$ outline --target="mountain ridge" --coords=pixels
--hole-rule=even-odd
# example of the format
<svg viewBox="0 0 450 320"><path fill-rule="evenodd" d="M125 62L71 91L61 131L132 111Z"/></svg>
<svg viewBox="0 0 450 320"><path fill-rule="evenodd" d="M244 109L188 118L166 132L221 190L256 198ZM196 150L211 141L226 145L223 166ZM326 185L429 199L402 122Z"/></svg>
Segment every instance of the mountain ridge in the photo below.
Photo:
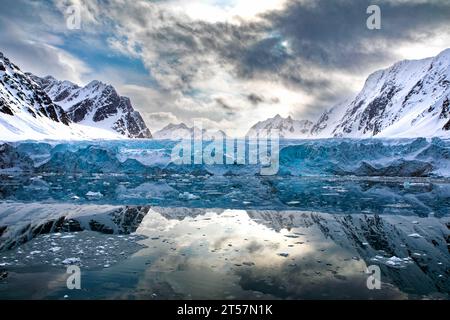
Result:
<svg viewBox="0 0 450 320"><path fill-rule="evenodd" d="M85 140L135 138L150 138L151 134L139 113L134 110L128 98L119 96L112 86L103 84L98 81L92 81L87 87L81 87L69 81L60 81L50 76L42 78L23 71L0 51L0 139L6 141L33 140ZM74 103L74 96L78 96L77 105L70 105L67 100L71 98ZM90 88L91 92L85 92Z"/></svg>
<svg viewBox="0 0 450 320"><path fill-rule="evenodd" d="M362 90L355 97L333 107L322 114L311 130L311 136L318 138L343 137L351 138L386 137L408 138L419 137L450 137L450 113L449 109L450 91L450 49L446 49L436 56L419 60L406 60L400 61L389 67L372 73L367 79Z"/></svg>
<svg viewBox="0 0 450 320"><path fill-rule="evenodd" d="M68 81L61 81L49 76L42 78L32 75L31 76L43 89L52 99L54 103L63 108L73 122L88 125L94 125L114 130L121 134L130 138L152 138L151 133L139 112L135 111L129 98L120 96L112 85L106 84L95 79L83 87Z"/></svg>
<svg viewBox="0 0 450 320"><path fill-rule="evenodd" d="M195 130L196 134L200 135L200 129L196 127L190 127L183 123L175 124L171 123L154 133L153 138L157 140L171 140L192 139ZM220 130L213 131L204 129L202 129L201 133L204 140L210 140L220 138L224 138L228 136L224 131Z"/></svg>
<svg viewBox="0 0 450 320"><path fill-rule="evenodd" d="M257 131L263 130L265 131L278 130L280 138L294 139L299 138L306 138L308 135L314 123L308 120L295 120L290 116L283 118L278 113L275 117L259 122L252 126L248 132L246 136L254 136Z"/></svg>

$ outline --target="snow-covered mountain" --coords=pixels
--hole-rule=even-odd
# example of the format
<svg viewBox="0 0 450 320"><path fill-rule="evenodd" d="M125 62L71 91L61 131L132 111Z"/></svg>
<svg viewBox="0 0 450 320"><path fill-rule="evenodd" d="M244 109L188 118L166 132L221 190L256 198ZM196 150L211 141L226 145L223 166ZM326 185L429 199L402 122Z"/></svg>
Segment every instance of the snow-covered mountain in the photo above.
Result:
<svg viewBox="0 0 450 320"><path fill-rule="evenodd" d="M42 79L23 72L9 59L0 52L0 140L7 141L51 139L55 140L118 139L129 137L149 137L150 133L139 114L133 110L127 98L118 97L113 88L96 82L91 83L88 87L92 89L91 93L94 94L94 88L104 87L104 90L97 92L97 100L91 95L86 94L76 109L63 109L68 106L59 103L75 96L77 92L80 98L86 92L70 82L59 82L49 77ZM85 106L85 110L90 110L93 115L90 122L88 118L91 114L83 115L83 109L81 105ZM49 87L51 81L53 85ZM57 98L55 102L52 98Z"/></svg>
<svg viewBox="0 0 450 320"><path fill-rule="evenodd" d="M0 139L7 139L24 134L32 135L34 133L38 135L45 132L56 132L58 129L64 132L70 131L69 127L70 121L63 109L54 104L45 92L16 66L0 52L0 129L1 134Z"/></svg>
<svg viewBox="0 0 450 320"><path fill-rule="evenodd" d="M113 86L97 81L93 81L84 87L81 87L68 81L60 81L50 76L42 78L30 75L33 80L40 85L53 101L56 104L65 110L69 118L75 123L116 131L116 132L129 138L152 138L151 134L139 112L135 111L132 106L129 98L120 96Z"/></svg>
<svg viewBox="0 0 450 320"><path fill-rule="evenodd" d="M195 130L196 135L200 136L200 129L195 127L189 127L183 123L178 124L170 124L158 131L154 133L153 138L159 140L169 140L192 139ZM211 140L214 138L223 138L227 137L226 133L220 130L218 131L212 131L203 129L202 134L203 140Z"/></svg>
<svg viewBox="0 0 450 320"><path fill-rule="evenodd" d="M307 137L313 125L313 122L306 120L294 120L290 115L288 118L284 118L279 115L274 117L258 123L253 126L248 132L247 136L250 136L256 132L260 130L279 130L280 136L282 138L290 139L303 138Z"/></svg>
<svg viewBox="0 0 450 320"><path fill-rule="evenodd" d="M399 62L387 69L378 71L369 76L362 91L352 100L340 104L325 112L311 130L311 136L319 138L336 137L348 137L352 138L369 137L450 137L450 48L435 57L421 60L407 60Z"/></svg>

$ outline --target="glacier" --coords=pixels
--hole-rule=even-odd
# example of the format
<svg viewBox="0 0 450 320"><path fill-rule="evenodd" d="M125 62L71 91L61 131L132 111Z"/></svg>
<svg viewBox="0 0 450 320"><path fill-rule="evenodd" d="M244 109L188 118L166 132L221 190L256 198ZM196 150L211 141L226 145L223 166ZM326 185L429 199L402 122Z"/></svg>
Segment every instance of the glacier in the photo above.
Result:
<svg viewBox="0 0 450 320"><path fill-rule="evenodd" d="M448 213L450 206L450 144L446 139L416 139L386 140L382 139L360 140L333 139L325 140L280 140L280 170L276 176L261 176L259 165L176 165L171 162L171 150L176 145L175 141L140 140L81 142L29 142L6 143L0 145L0 202L8 201L116 205L154 205L170 207L307 210L335 213L417 214L423 216L434 214L442 216Z"/></svg>
<svg viewBox="0 0 450 320"><path fill-rule="evenodd" d="M259 165L226 164L220 165L192 164L179 165L171 162L171 152L178 142L167 140L117 140L113 141L90 141L72 142L42 141L6 142L0 145L0 168L3 172L16 170L35 173L82 174L106 173L123 174L165 174L190 173L197 176L202 175L234 176L243 175L256 175L259 171ZM384 177L421 177L450 178L450 140L435 138L418 138L416 139L355 139L281 140L279 161L280 167L279 176L361 176ZM208 143L204 143L202 147L207 148ZM246 140L247 150L250 141ZM248 163L249 155L247 151L246 158Z"/></svg>

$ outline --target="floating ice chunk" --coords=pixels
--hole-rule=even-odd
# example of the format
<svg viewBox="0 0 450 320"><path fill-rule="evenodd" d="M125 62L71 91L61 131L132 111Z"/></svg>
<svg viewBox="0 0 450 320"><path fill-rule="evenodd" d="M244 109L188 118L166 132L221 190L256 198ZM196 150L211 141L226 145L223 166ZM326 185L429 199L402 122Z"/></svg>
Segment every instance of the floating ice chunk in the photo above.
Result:
<svg viewBox="0 0 450 320"><path fill-rule="evenodd" d="M102 198L103 196L103 194L99 192L94 192L90 191L86 193L86 197L91 198Z"/></svg>
<svg viewBox="0 0 450 320"><path fill-rule="evenodd" d="M75 258L71 257L73 258L68 258L62 261L62 264L67 265L71 265L81 262L81 259L79 258Z"/></svg>
<svg viewBox="0 0 450 320"><path fill-rule="evenodd" d="M76 237L73 235L64 235L66 236L62 236L61 239L68 239Z"/></svg>
<svg viewBox="0 0 450 320"><path fill-rule="evenodd" d="M286 204L291 205L296 205L301 203L298 201L291 201Z"/></svg>
<svg viewBox="0 0 450 320"><path fill-rule="evenodd" d="M50 251L55 253L56 252L60 251L61 249L61 247L54 247L50 248Z"/></svg>
<svg viewBox="0 0 450 320"><path fill-rule="evenodd" d="M412 263L413 263L412 259L408 257L404 258L400 258L395 256L393 256L389 258L378 255L371 259L371 260L385 264L387 266L395 268L404 268L408 265Z"/></svg>
<svg viewBox="0 0 450 320"><path fill-rule="evenodd" d="M33 251L29 253L32 255L39 254L42 252L40 251Z"/></svg>
<svg viewBox="0 0 450 320"><path fill-rule="evenodd" d="M416 233L411 233L413 234L410 234L407 236L418 239L419 238L423 238L420 234Z"/></svg>
<svg viewBox="0 0 450 320"><path fill-rule="evenodd" d="M179 194L179 198L185 200L196 200L200 199L200 197L192 194L188 192L184 192L184 193Z"/></svg>

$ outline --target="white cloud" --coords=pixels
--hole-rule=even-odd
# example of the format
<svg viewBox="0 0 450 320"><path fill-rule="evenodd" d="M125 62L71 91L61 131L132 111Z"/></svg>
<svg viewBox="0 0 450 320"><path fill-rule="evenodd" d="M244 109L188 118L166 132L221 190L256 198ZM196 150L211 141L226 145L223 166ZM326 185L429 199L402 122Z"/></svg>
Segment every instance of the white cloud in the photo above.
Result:
<svg viewBox="0 0 450 320"><path fill-rule="evenodd" d="M186 14L192 19L206 21L210 23L221 22L240 23L241 19L250 20L257 20L260 14L270 10L278 10L282 9L287 1L285 0L260 0L256 3L248 0L230 0L226 1L206 0L193 0L189 1L179 0L172 0L165 3L165 6L177 13L182 13Z"/></svg>
<svg viewBox="0 0 450 320"><path fill-rule="evenodd" d="M31 72L40 76L50 75L77 83L81 82L84 76L92 71L87 64L78 58L66 51L56 46L63 44L63 40L59 37L50 33L36 29L34 32L27 32L20 26L8 19L3 18L0 22L4 33L0 40L5 55L10 56L21 68L24 72Z"/></svg>

